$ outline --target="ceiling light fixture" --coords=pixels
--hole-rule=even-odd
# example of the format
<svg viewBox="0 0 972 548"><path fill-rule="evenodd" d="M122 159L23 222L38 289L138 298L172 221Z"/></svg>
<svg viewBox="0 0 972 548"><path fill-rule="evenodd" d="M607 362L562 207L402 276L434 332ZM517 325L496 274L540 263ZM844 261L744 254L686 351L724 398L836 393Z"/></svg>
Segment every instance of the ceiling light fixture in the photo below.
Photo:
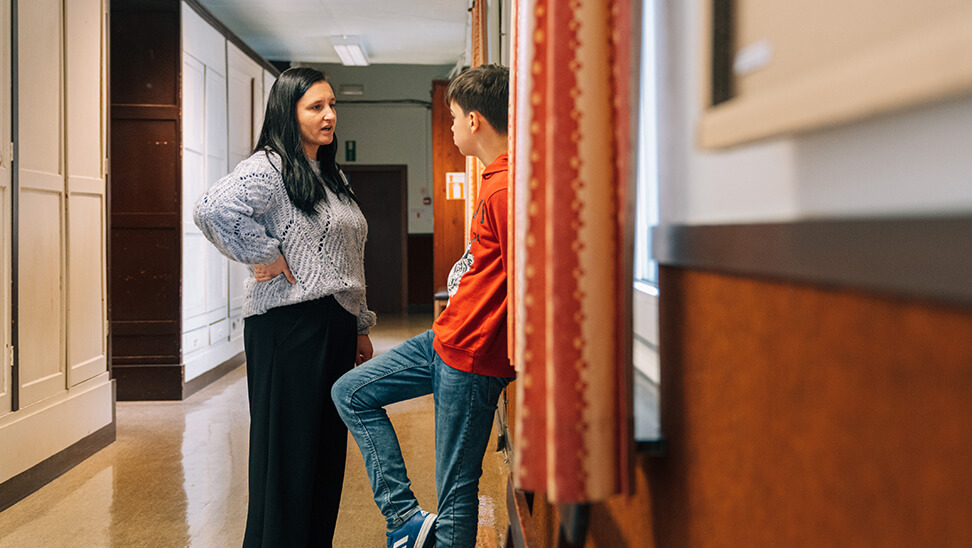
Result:
<svg viewBox="0 0 972 548"><path fill-rule="evenodd" d="M360 36L348 36L343 35L339 36L330 36L332 45L343 65L348 66L368 66L369 62L361 44Z"/></svg>

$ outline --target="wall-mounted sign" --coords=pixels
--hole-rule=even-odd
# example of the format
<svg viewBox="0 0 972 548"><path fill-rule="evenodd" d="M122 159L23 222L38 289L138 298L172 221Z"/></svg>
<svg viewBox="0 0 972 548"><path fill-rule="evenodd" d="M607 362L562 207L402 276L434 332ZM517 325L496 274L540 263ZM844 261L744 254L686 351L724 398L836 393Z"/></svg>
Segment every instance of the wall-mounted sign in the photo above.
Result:
<svg viewBox="0 0 972 548"><path fill-rule="evenodd" d="M448 172L446 175L446 198L450 200L460 200L465 198L464 186L465 180L465 172Z"/></svg>
<svg viewBox="0 0 972 548"><path fill-rule="evenodd" d="M345 142L345 161L350 162L356 161L356 141L350 140Z"/></svg>

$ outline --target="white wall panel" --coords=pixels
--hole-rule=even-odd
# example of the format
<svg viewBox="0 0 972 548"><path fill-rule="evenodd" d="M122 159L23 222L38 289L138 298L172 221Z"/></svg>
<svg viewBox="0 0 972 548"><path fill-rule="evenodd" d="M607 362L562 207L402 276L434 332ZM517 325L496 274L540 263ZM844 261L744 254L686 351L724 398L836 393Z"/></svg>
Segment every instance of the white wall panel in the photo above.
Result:
<svg viewBox="0 0 972 548"><path fill-rule="evenodd" d="M20 32L18 34L20 110L19 161L21 170L61 174L63 142L62 98L63 86L61 7L61 0L34 0L18 3Z"/></svg>
<svg viewBox="0 0 972 548"><path fill-rule="evenodd" d="M3 163L0 163L0 284L0 322L0 348L4 354L0 358L1 369L0 374L0 416L11 412L12 375L8 360L10 349L11 303L10 282L10 261L11 257L10 238L12 225L10 203L10 186L11 174L5 157Z"/></svg>
<svg viewBox="0 0 972 548"><path fill-rule="evenodd" d="M102 137L103 131L103 112L101 106L101 65L103 60L101 53L101 0L71 0L65 3L66 72L67 88L66 100L67 140L67 163L69 175L101 179L104 154Z"/></svg>
<svg viewBox="0 0 972 548"><path fill-rule="evenodd" d="M104 248L103 244L104 226L104 194L73 192L69 198L68 263L68 277L67 362L69 366L69 384L73 386L107 370L104 300Z"/></svg>
<svg viewBox="0 0 972 548"><path fill-rule="evenodd" d="M253 101L252 106L253 110L252 127L252 148L255 148L260 136L262 129L266 105L266 99L269 88L265 88L265 82L262 76L265 71L261 71L261 76L256 77L253 83Z"/></svg>
<svg viewBox="0 0 972 548"><path fill-rule="evenodd" d="M183 300L183 332L208 324L205 304L206 280L205 276L207 249L213 246L199 233L195 234L185 233L183 239L183 267L182 272L183 280L182 284Z"/></svg>
<svg viewBox="0 0 972 548"><path fill-rule="evenodd" d="M64 101L62 4L60 0L38 0L19 4L18 36L19 72L19 218L19 375L21 408L67 389L64 342L64 216L65 182L63 169L64 155Z"/></svg>
<svg viewBox="0 0 972 548"><path fill-rule="evenodd" d="M227 81L225 77L207 67L205 99L206 109L205 121L206 177L205 183L208 188L228 172L227 96ZM228 318L229 309L228 298L228 260L213 247L207 246L206 303L210 323Z"/></svg>
<svg viewBox="0 0 972 548"><path fill-rule="evenodd" d="M183 147L203 154L205 143L204 127L205 123L204 113L205 109L205 65L193 56L183 54L183 63L182 85L183 91Z"/></svg>
<svg viewBox="0 0 972 548"><path fill-rule="evenodd" d="M63 343L63 314L62 279L63 203L61 193L21 190L19 207L21 220L19 234L19 354L20 400L22 407L62 391L66 388Z"/></svg>
<svg viewBox="0 0 972 548"><path fill-rule="evenodd" d="M227 82L225 77L213 71L207 65L206 69L205 102L205 145L207 161L206 166L207 175L206 180L206 188L210 186L228 172L227 94Z"/></svg>
<svg viewBox="0 0 972 548"><path fill-rule="evenodd" d="M198 59L209 68L221 75L226 76L226 54L225 47L226 41L222 34L206 22L190 7L182 3L182 38L183 52L189 54Z"/></svg>
<svg viewBox="0 0 972 548"><path fill-rule="evenodd" d="M257 133L260 129L256 124L256 117L259 110L262 120L262 107L263 68L230 42L227 47L228 73L228 100L229 170L233 169L241 161L250 156L257 139ZM243 302L243 282L249 273L245 265L230 260L229 267L229 296L231 313L241 309Z"/></svg>
<svg viewBox="0 0 972 548"><path fill-rule="evenodd" d="M11 73L10 24L10 0L0 0L0 81L5 85L0 85L0 349L3 353L0 359L0 416L11 412L12 375L7 363L10 347L11 306L10 279L11 251L10 242L12 223L10 200L12 171L11 166L12 152L8 146L12 139L10 132L11 109L10 92Z"/></svg>
<svg viewBox="0 0 972 548"><path fill-rule="evenodd" d="M74 0L65 4L66 78L66 120L68 192L67 235L67 347L68 383L72 386L89 379L107 370L105 250L105 188L103 176L103 160L106 156L103 137L105 116L102 93L102 0Z"/></svg>
<svg viewBox="0 0 972 548"><path fill-rule="evenodd" d="M267 71L264 71L263 76L264 81L263 86L263 99L264 113L272 86L277 78ZM262 125L262 118L261 120L261 127Z"/></svg>
<svg viewBox="0 0 972 548"><path fill-rule="evenodd" d="M206 188L205 179L205 67L199 60L184 53L183 58L183 206L183 312L183 332L191 329L196 319L205 324L204 316L206 312L205 289L205 263L207 243L193 223L192 210L196 200Z"/></svg>
<svg viewBox="0 0 972 548"><path fill-rule="evenodd" d="M193 206L203 192L227 173L237 161L231 152L228 84L240 75L230 76L227 63L227 43L224 37L183 3L183 132L184 153L183 194L183 359L186 382L218 365L242 351L241 341L230 341L230 261L221 255L201 234L192 222L191 213ZM250 124L249 108L250 99L246 98L245 124ZM244 138L249 139L248 127Z"/></svg>
<svg viewBox="0 0 972 548"><path fill-rule="evenodd" d="M229 164L230 170L242 160L249 156L256 141L254 121L256 110L262 110L262 68L231 42L227 47L228 70L229 74L228 85L228 102Z"/></svg>
<svg viewBox="0 0 972 548"><path fill-rule="evenodd" d="M229 308L228 301L228 260L210 244L205 249L206 270L205 275L207 319L211 323L228 317Z"/></svg>

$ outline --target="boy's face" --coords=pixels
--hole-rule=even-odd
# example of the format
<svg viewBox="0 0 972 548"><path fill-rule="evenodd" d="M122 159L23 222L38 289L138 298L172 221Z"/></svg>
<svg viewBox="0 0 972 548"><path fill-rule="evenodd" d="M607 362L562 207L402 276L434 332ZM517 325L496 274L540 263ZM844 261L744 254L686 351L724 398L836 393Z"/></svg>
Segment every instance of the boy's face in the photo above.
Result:
<svg viewBox="0 0 972 548"><path fill-rule="evenodd" d="M452 131L454 139L454 143L462 154L467 156L472 154L471 147L471 143L472 133L470 127L469 116L465 114L460 106L454 100L450 105L450 112L452 116Z"/></svg>

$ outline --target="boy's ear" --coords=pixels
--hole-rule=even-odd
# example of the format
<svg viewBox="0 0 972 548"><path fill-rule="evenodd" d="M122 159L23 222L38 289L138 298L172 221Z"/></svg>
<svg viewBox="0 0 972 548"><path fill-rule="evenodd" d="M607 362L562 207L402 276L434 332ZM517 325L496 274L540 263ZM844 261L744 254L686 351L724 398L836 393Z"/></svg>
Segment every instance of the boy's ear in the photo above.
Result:
<svg viewBox="0 0 972 548"><path fill-rule="evenodd" d="M474 133L480 130L485 122L484 117L477 111L471 111L467 116L468 121L471 133Z"/></svg>

